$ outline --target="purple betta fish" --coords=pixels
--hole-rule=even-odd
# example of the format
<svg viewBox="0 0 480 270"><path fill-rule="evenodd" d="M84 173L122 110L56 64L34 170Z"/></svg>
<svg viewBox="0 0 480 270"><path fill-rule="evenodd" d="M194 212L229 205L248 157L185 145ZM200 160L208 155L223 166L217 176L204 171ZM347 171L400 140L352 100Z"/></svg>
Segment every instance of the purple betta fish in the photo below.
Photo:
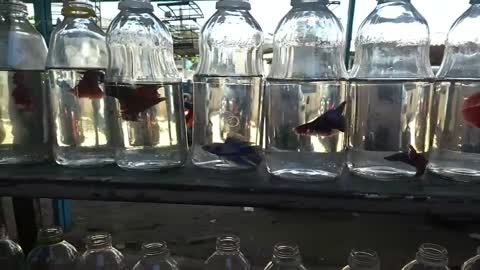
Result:
<svg viewBox="0 0 480 270"><path fill-rule="evenodd" d="M295 128L295 132L299 135L312 136L331 136L336 134L340 132L345 132L346 128L346 120L343 114L346 106L346 100L337 107L327 111L311 122L301 125Z"/></svg>
<svg viewBox="0 0 480 270"><path fill-rule="evenodd" d="M235 137L227 137L224 143L215 143L203 146L202 149L210 153L214 154L223 159L241 166L254 167L258 166L262 161L262 156L261 152L259 148L251 145L250 143Z"/></svg>
<svg viewBox="0 0 480 270"><path fill-rule="evenodd" d="M410 165L416 168L416 172L415 176L418 177L422 176L425 172L428 162L428 161L423 155L418 153L415 148L411 145L409 145L409 150L407 153L403 152L394 154L383 159L390 161L402 162Z"/></svg>

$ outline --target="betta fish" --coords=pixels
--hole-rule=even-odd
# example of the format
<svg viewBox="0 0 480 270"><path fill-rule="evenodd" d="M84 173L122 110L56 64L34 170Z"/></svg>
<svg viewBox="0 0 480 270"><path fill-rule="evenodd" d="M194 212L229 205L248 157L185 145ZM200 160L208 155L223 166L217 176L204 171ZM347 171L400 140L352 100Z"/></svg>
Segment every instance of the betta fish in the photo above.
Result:
<svg viewBox="0 0 480 270"><path fill-rule="evenodd" d="M158 92L159 85L152 84L150 85L141 85L133 89L131 86L117 86L116 92L114 95L119 101L121 114L123 119L127 121L138 121L138 114L145 111L150 108L166 100L166 98L159 95Z"/></svg>
<svg viewBox="0 0 480 270"><path fill-rule="evenodd" d="M77 85L71 90L73 94L79 98L85 98L96 99L103 98L104 94L100 86L100 85L104 80L104 73L100 71L96 70L89 70L84 72L80 72L83 76Z"/></svg>
<svg viewBox="0 0 480 270"><path fill-rule="evenodd" d="M409 149L408 153L403 152L394 154L390 156L384 158L385 160L398 162L402 162L412 166L416 168L416 172L415 176L418 177L422 176L425 172L428 162L428 161L423 155L418 153L415 148L411 145L409 145Z"/></svg>
<svg viewBox="0 0 480 270"><path fill-rule="evenodd" d="M474 126L478 128L480 128L480 92L479 92L465 99L462 109L462 113L465 120L466 121Z"/></svg>
<svg viewBox="0 0 480 270"><path fill-rule="evenodd" d="M295 128L295 132L299 135L316 136L331 136L336 134L339 132L345 132L346 128L346 120L343 114L346 104L346 100L337 107L327 111L311 122L301 125Z"/></svg>
<svg viewBox="0 0 480 270"><path fill-rule="evenodd" d="M194 120L193 113L193 105L191 102L185 101L184 103L184 107L186 124L187 128L191 129L193 126L193 118Z"/></svg>
<svg viewBox="0 0 480 270"><path fill-rule="evenodd" d="M262 160L262 156L260 150L256 147L245 141L238 138L228 137L224 143L215 143L203 146L202 148L203 150L216 155L221 158L225 160L241 166L254 167L258 166Z"/></svg>
<svg viewBox="0 0 480 270"><path fill-rule="evenodd" d="M31 91L26 87L24 83L19 77L19 73L15 73L12 78L15 85L15 86L11 94L12 97L16 106L20 111L24 111L31 112L33 111L33 102L30 93Z"/></svg>

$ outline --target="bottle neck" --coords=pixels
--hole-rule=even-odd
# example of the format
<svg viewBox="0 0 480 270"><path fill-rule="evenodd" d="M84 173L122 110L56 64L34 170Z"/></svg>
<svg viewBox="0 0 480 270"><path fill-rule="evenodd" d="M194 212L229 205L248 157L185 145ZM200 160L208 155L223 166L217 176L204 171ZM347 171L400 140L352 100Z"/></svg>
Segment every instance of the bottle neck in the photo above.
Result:
<svg viewBox="0 0 480 270"><path fill-rule="evenodd" d="M222 236L217 238L216 245L216 249L217 251L227 253L236 252L240 250L240 240L237 236L231 235L225 235L227 236Z"/></svg>
<svg viewBox="0 0 480 270"><path fill-rule="evenodd" d="M142 248L144 255L145 259L146 258L154 257L160 259L165 259L170 256L170 252L166 243L164 242L161 242L157 243L148 243L143 245Z"/></svg>
<svg viewBox="0 0 480 270"><path fill-rule="evenodd" d="M299 249L297 245L286 243L279 243L274 246L273 255L273 260L272 258L273 263L282 264L290 264L295 263L293 264L301 263L301 258Z"/></svg>
<svg viewBox="0 0 480 270"><path fill-rule="evenodd" d="M110 248L112 247L112 238L110 234L106 233L98 233L91 235L87 236L86 241L86 248L89 250L94 250Z"/></svg>
<svg viewBox="0 0 480 270"><path fill-rule="evenodd" d="M364 269L379 270L380 268L380 262L377 253L374 251L366 251L352 250L349 257L348 264L351 268L355 270L358 269Z"/></svg>
<svg viewBox="0 0 480 270"><path fill-rule="evenodd" d="M0 3L0 12L3 16L18 17L22 18L27 19L28 13L26 5L20 2L14 2L8 3L2 2L4 3Z"/></svg>
<svg viewBox="0 0 480 270"><path fill-rule="evenodd" d="M8 235L7 230L5 225L0 225L0 240L8 240Z"/></svg>
<svg viewBox="0 0 480 270"><path fill-rule="evenodd" d="M419 263L430 266L438 267L442 267L447 266L448 262L448 254L447 250L443 247L438 245L432 244L423 244L419 249L416 255L416 258Z"/></svg>
<svg viewBox="0 0 480 270"><path fill-rule="evenodd" d="M45 245L49 245L59 243L63 241L63 230L59 227L47 227L49 228L40 229L38 233L38 240L39 244Z"/></svg>

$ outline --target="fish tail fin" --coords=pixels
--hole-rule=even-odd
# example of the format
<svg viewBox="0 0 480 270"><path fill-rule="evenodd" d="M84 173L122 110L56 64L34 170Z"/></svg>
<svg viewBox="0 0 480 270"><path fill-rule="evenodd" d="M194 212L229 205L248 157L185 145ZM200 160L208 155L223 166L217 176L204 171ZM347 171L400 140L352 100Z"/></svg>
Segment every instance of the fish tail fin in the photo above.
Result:
<svg viewBox="0 0 480 270"><path fill-rule="evenodd" d="M297 128L294 128L295 133L299 135L303 135L307 133L308 133L308 132L311 128L311 123L307 123L302 125L295 127Z"/></svg>
<svg viewBox="0 0 480 270"><path fill-rule="evenodd" d="M344 101L339 105L339 106L334 109L341 114L345 111L346 103L348 102Z"/></svg>

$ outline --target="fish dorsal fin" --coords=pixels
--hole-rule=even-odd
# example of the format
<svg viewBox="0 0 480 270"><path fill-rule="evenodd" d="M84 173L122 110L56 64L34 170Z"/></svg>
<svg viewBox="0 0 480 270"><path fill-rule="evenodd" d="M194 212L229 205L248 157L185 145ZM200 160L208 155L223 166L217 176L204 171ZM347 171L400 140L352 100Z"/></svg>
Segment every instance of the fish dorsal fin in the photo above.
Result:
<svg viewBox="0 0 480 270"><path fill-rule="evenodd" d="M339 106L335 108L335 111L340 114L343 114L344 111L346 106L346 101L342 102Z"/></svg>

